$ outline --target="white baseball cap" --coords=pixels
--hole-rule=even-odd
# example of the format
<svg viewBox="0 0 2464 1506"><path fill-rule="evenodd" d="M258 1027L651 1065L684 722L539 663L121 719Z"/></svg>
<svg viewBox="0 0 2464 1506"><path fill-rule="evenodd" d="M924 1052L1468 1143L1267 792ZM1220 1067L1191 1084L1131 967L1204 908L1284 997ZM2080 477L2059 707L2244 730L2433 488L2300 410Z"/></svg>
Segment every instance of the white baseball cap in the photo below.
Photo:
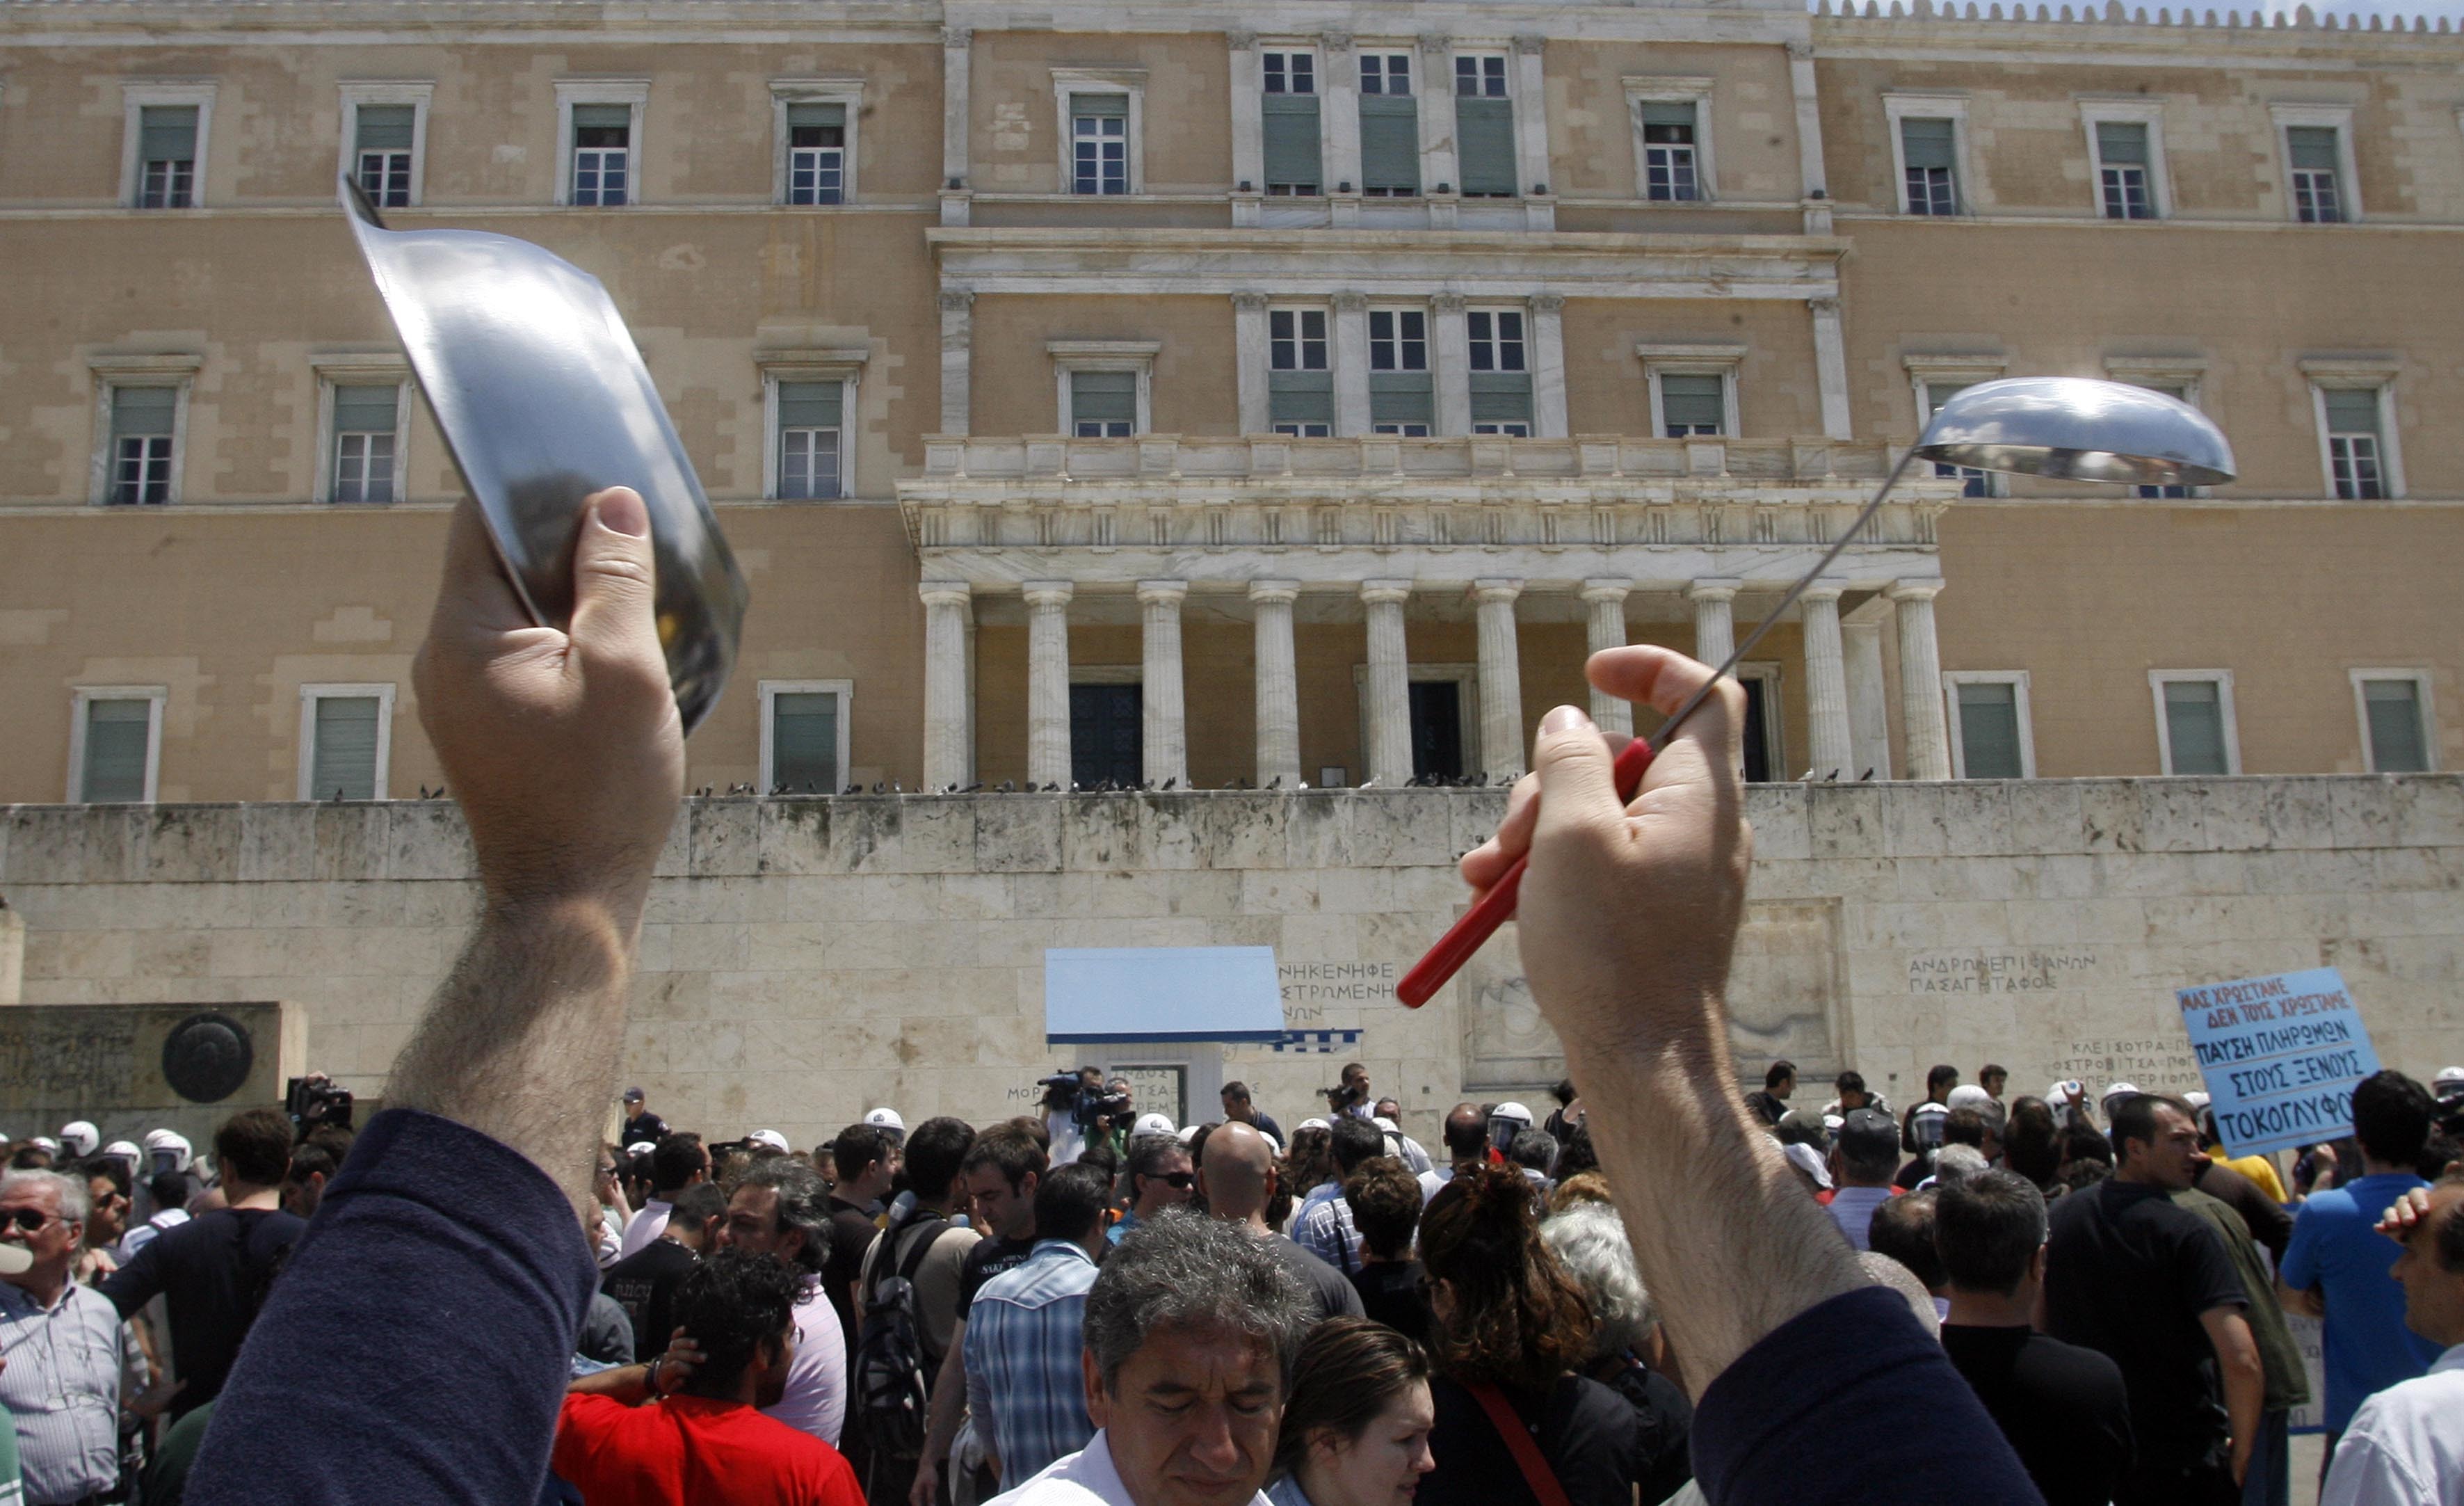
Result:
<svg viewBox="0 0 2464 1506"><path fill-rule="evenodd" d="M2432 1089L2435 1095L2443 1096L2453 1092L2464 1091L2464 1065L2444 1067L2433 1077Z"/></svg>
<svg viewBox="0 0 2464 1506"><path fill-rule="evenodd" d="M1800 1141L1784 1146L1784 1153L1791 1163L1810 1176L1819 1190L1831 1190L1833 1185L1824 1156L1812 1146Z"/></svg>
<svg viewBox="0 0 2464 1506"><path fill-rule="evenodd" d="M1133 1136L1147 1136L1154 1135L1172 1136L1178 1132L1169 1117L1157 1112L1150 1112L1138 1117L1134 1123L1133 1131Z"/></svg>
<svg viewBox="0 0 2464 1506"><path fill-rule="evenodd" d="M99 1132L93 1123L81 1119L69 1122L60 1129L60 1140L72 1156L81 1159L93 1155L99 1142Z"/></svg>
<svg viewBox="0 0 2464 1506"><path fill-rule="evenodd" d="M748 1144L761 1144L782 1153L790 1151L789 1143L781 1134L774 1129L761 1129L754 1132L746 1137Z"/></svg>
<svg viewBox="0 0 2464 1506"><path fill-rule="evenodd" d="M1320 1117L1314 1117L1302 1120L1296 1130L1324 1129L1331 1130L1331 1126L1329 1120Z"/></svg>

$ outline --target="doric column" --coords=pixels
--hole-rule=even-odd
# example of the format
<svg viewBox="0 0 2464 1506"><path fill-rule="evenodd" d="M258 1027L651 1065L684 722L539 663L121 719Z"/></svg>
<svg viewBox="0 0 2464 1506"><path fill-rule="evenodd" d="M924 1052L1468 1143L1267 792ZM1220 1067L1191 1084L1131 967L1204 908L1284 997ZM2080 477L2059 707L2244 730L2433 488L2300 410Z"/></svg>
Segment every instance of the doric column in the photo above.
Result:
<svg viewBox="0 0 2464 1506"><path fill-rule="evenodd" d="M1733 578L1707 578L1692 581L1685 593L1695 606L1696 641L1693 654L1699 661L1716 668L1725 663L1735 649L1732 604L1742 583Z"/></svg>
<svg viewBox="0 0 2464 1506"><path fill-rule="evenodd" d="M943 187L966 186L970 170L970 140L971 29L961 27L944 27L942 38L944 51L944 134L942 166Z"/></svg>
<svg viewBox="0 0 2464 1506"><path fill-rule="evenodd" d="M1885 592L1897 607L1903 699L1903 734L1907 759L1906 777L1913 780L1947 780L1951 775L1933 599L1944 586L1940 580L1897 581Z"/></svg>
<svg viewBox="0 0 2464 1506"><path fill-rule="evenodd" d="M1344 437L1359 436L1370 432L1368 299L1361 293L1338 293L1333 297L1332 355L1334 392L1334 434Z"/></svg>
<svg viewBox="0 0 2464 1506"><path fill-rule="evenodd" d="M1530 298L1533 436L1562 438L1569 433L1568 401L1562 319L1563 296L1545 293Z"/></svg>
<svg viewBox="0 0 2464 1506"><path fill-rule="evenodd" d="M1432 300L1434 319L1433 385L1435 433L1443 436L1461 436L1470 433L1469 372L1465 299L1459 294L1438 294Z"/></svg>
<svg viewBox="0 0 2464 1506"><path fill-rule="evenodd" d="M1519 654L1514 605L1524 586L1520 580L1483 579L1475 582L1483 772L1493 782L1501 776L1518 776L1526 770L1519 673Z"/></svg>
<svg viewBox="0 0 2464 1506"><path fill-rule="evenodd" d="M1269 327L1267 299L1263 292L1242 292L1231 295L1235 312L1237 398L1242 433L1265 434L1272 430L1269 387Z"/></svg>
<svg viewBox="0 0 2464 1506"><path fill-rule="evenodd" d="M1368 779L1384 787L1406 785L1414 775L1411 737L1409 678L1404 609L1410 594L1410 582L1401 580L1369 580L1359 589L1367 616L1367 678L1369 720L1364 739Z"/></svg>
<svg viewBox="0 0 2464 1506"><path fill-rule="evenodd" d="M1807 687L1811 769L1814 779L1855 778L1854 756L1850 728L1838 606L1841 588L1834 583L1816 582L1800 596Z"/></svg>
<svg viewBox="0 0 2464 1506"><path fill-rule="evenodd" d="M1226 33L1229 51L1230 109L1232 177L1237 189L1263 194L1265 190L1262 113L1262 81L1254 31L1235 30Z"/></svg>
<svg viewBox="0 0 2464 1506"><path fill-rule="evenodd" d="M1516 72L1515 92L1522 106L1513 111L1518 138L1520 188L1526 195L1552 183L1550 170L1544 63L1545 36L1525 33L1511 38ZM1452 79L1443 80L1451 93Z"/></svg>
<svg viewBox="0 0 2464 1506"><path fill-rule="evenodd" d="M1841 623L1853 761L1858 779L1870 770L1879 778L1891 778L1892 766L1889 750L1888 720L1881 643L1881 623L1877 600L1843 617Z"/></svg>
<svg viewBox="0 0 2464 1506"><path fill-rule="evenodd" d="M1790 42L1787 49L1790 59L1803 196L1811 198L1827 196L1827 180L1823 153L1819 103L1813 46L1810 42Z"/></svg>
<svg viewBox="0 0 2464 1506"><path fill-rule="evenodd" d="M1359 130L1358 92L1359 78L1353 36L1348 33L1329 32L1322 34L1321 128L1325 154L1325 193L1358 192L1362 186L1362 152Z"/></svg>
<svg viewBox="0 0 2464 1506"><path fill-rule="evenodd" d="M1420 78L1417 87L1422 192L1435 192L1442 184L1449 193L1460 190L1451 38L1441 33L1425 33L1417 38Z"/></svg>
<svg viewBox="0 0 2464 1506"><path fill-rule="evenodd" d="M971 432L972 303L976 294L964 289L944 289L939 295L941 328L941 432L962 436Z"/></svg>
<svg viewBox="0 0 2464 1506"><path fill-rule="evenodd" d="M1254 614L1256 783L1262 789L1280 780L1283 789L1296 788L1301 783L1296 667L1293 628L1293 605L1299 590L1296 581L1252 581L1248 593Z"/></svg>
<svg viewBox="0 0 2464 1506"><path fill-rule="evenodd" d="M1596 578L1583 581L1580 595L1587 608L1588 653L1595 653L1628 644L1625 603L1634 584L1627 579ZM1594 688L1591 693L1592 717L1595 724L1605 732L1632 733L1632 703Z"/></svg>
<svg viewBox="0 0 2464 1506"><path fill-rule="evenodd" d="M1178 788L1188 786L1185 712L1182 675L1181 609L1188 587L1184 580L1151 580L1137 583L1137 596L1143 617L1142 779L1160 788L1168 779Z"/></svg>
<svg viewBox="0 0 2464 1506"><path fill-rule="evenodd" d="M1070 710L1067 609L1074 591L1071 582L1025 582L1023 594L1028 609L1027 778L1030 788L1052 783L1067 788L1071 779Z"/></svg>
<svg viewBox="0 0 2464 1506"><path fill-rule="evenodd" d="M1819 390L1825 436L1834 439L1853 438L1840 301L1836 298L1812 298L1808 302L1813 323Z"/></svg>
<svg viewBox="0 0 2464 1506"><path fill-rule="evenodd" d="M925 715L922 788L931 793L966 782L972 719L967 685L967 633L972 590L965 582L925 582L918 588L926 609L925 654Z"/></svg>

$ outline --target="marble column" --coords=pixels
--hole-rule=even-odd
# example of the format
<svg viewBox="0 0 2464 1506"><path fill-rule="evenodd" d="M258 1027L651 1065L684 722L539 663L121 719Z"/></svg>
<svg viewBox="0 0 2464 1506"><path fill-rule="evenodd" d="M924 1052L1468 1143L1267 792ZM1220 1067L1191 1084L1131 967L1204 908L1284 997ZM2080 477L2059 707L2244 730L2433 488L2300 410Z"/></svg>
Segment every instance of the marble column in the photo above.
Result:
<svg viewBox="0 0 2464 1506"><path fill-rule="evenodd" d="M1334 391L1333 432L1337 437L1353 437L1368 434L1372 427L1369 372L1370 358L1367 296L1354 292L1338 293L1333 298L1331 338Z"/></svg>
<svg viewBox="0 0 2464 1506"><path fill-rule="evenodd" d="M1367 618L1367 681L1369 720L1364 738L1368 780L1387 788L1406 785L1414 775L1411 737L1409 676L1404 609L1410 595L1410 582L1402 580L1369 580L1359 588Z"/></svg>
<svg viewBox="0 0 2464 1506"><path fill-rule="evenodd" d="M1551 185L1547 110L1529 106L1515 110L1519 186L1522 194L1530 195ZM1547 99L1544 65L1545 37L1535 34L1522 34L1512 37L1513 66L1516 72L1515 92L1520 100L1538 101Z"/></svg>
<svg viewBox="0 0 2464 1506"><path fill-rule="evenodd" d="M1879 780L1892 777L1881 637L1881 601L1873 601L1841 621L1853 758L1858 779L1871 769Z"/></svg>
<svg viewBox="0 0 2464 1506"><path fill-rule="evenodd" d="M1262 78L1255 32L1237 28L1226 33L1230 70L1229 92L1232 166L1235 188L1242 193L1265 193L1263 137Z"/></svg>
<svg viewBox="0 0 2464 1506"><path fill-rule="evenodd" d="M1331 31L1321 34L1321 126L1324 148L1324 181L1321 190L1326 195L1357 194L1362 187L1362 153L1359 126L1358 63L1352 34Z"/></svg>
<svg viewBox="0 0 2464 1506"><path fill-rule="evenodd" d="M972 290L947 289L938 295L941 327L940 368L941 433L963 436L971 432Z"/></svg>
<svg viewBox="0 0 2464 1506"><path fill-rule="evenodd" d="M1067 609L1074 590L1069 581L1025 582L1023 593L1028 609L1027 781L1031 788L1053 783L1067 789L1071 782L1070 707Z"/></svg>
<svg viewBox="0 0 2464 1506"><path fill-rule="evenodd" d="M1526 768L1523 710L1520 692L1519 656L1514 605L1522 590L1523 581L1485 579L1475 582L1483 772L1493 782L1501 776L1519 776Z"/></svg>
<svg viewBox="0 0 2464 1506"><path fill-rule="evenodd" d="M1801 174L1801 194L1808 199L1827 197L1827 179L1822 144L1820 105L1814 48L1810 42L1790 42L1788 46Z"/></svg>
<svg viewBox="0 0 2464 1506"><path fill-rule="evenodd" d="M1696 638L1693 657L1715 668L1725 663L1735 648L1732 604L1742 583L1734 578L1705 578L1692 581L1685 593L1694 602L1696 614Z"/></svg>
<svg viewBox="0 0 2464 1506"><path fill-rule="evenodd" d="M971 710L967 690L967 627L970 616L971 587L964 582L927 582L920 584L919 595L926 609L925 655L925 707L922 788L929 793L965 783L971 735Z"/></svg>
<svg viewBox="0 0 2464 1506"><path fill-rule="evenodd" d="M969 188L971 131L971 28L945 27L942 33L944 53L944 108L942 186L945 192ZM969 219L969 204L965 196L943 199L942 224L965 226Z"/></svg>
<svg viewBox="0 0 2464 1506"><path fill-rule="evenodd" d="M1143 618L1142 772L1144 781L1159 788L1170 780L1176 788L1188 786L1185 709L1182 674L1181 608L1189 587L1184 580L1151 580L1138 582L1136 592Z"/></svg>
<svg viewBox="0 0 2464 1506"><path fill-rule="evenodd" d="M1530 298L1530 350L1533 436L1547 438L1565 438L1569 432L1567 380L1562 321L1563 296L1544 293Z"/></svg>
<svg viewBox="0 0 2464 1506"><path fill-rule="evenodd" d="M1462 294L1439 294L1433 299L1432 357L1435 435L1461 436L1470 433L1470 402L1466 306Z"/></svg>
<svg viewBox="0 0 2464 1506"><path fill-rule="evenodd" d="M1254 615L1256 783L1262 789L1280 780L1282 788L1294 789L1301 784L1293 607L1299 588L1293 581L1267 580L1251 582L1248 593Z"/></svg>
<svg viewBox="0 0 2464 1506"><path fill-rule="evenodd" d="M1451 37L1441 33L1423 33L1416 41L1420 77L1414 90L1419 100L1419 132L1422 194L1438 193L1441 187L1448 195L1458 192L1457 106L1455 102Z"/></svg>
<svg viewBox="0 0 2464 1506"><path fill-rule="evenodd" d="M1836 298L1814 298L1808 300L1812 321L1825 437L1843 440L1853 437L1840 300Z"/></svg>
<svg viewBox="0 0 2464 1506"><path fill-rule="evenodd" d="M1907 761L1906 777L1913 780L1947 780L1951 773L1933 600L1944 585L1940 580L1896 581L1885 592L1897 608L1903 707L1903 733Z"/></svg>
<svg viewBox="0 0 2464 1506"><path fill-rule="evenodd" d="M1624 605L1634 584L1627 579L1596 578L1583 581L1580 595L1587 608L1588 652L1593 653L1626 645L1629 639ZM1632 733L1632 703L1594 688L1591 693L1591 710L1594 722L1605 732Z"/></svg>
<svg viewBox="0 0 2464 1506"><path fill-rule="evenodd" d="M1836 584L1818 581L1800 596L1809 720L1810 764L1813 779L1854 779L1858 771L1851 766L1854 761L1838 609L1841 588Z"/></svg>
<svg viewBox="0 0 2464 1506"><path fill-rule="evenodd" d="M1266 434L1272 432L1269 366L1270 353L1268 300L1264 292L1244 291L1231 295L1235 310L1236 362L1236 388L1241 430L1243 434Z"/></svg>

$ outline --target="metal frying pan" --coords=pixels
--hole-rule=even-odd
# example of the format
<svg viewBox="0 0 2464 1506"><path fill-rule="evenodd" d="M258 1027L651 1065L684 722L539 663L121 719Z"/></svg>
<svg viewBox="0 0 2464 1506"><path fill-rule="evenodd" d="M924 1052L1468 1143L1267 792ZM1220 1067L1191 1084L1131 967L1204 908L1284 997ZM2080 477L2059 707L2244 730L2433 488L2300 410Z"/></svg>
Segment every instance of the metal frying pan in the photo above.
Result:
<svg viewBox="0 0 2464 1506"><path fill-rule="evenodd" d="M699 482L622 318L599 280L531 242L493 233L457 230L389 231L356 182L344 174L340 193L354 234L459 470L477 500L511 584L535 621L561 628L569 623L574 600L569 562L584 498L618 484L638 491L648 505L655 551L657 623L684 728L690 733L716 702L735 659L749 593Z"/></svg>

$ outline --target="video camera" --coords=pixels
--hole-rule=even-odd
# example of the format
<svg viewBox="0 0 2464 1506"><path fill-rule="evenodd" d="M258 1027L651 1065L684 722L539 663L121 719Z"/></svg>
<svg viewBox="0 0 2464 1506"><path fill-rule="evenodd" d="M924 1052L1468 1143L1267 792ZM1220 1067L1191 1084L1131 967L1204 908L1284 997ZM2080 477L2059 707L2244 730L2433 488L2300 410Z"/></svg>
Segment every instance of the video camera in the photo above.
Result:
<svg viewBox="0 0 2464 1506"><path fill-rule="evenodd" d="M1089 1085L1081 1074L1075 1072L1060 1072L1039 1080L1039 1084L1045 1091L1045 1102L1053 1112L1068 1112L1075 1125L1082 1130L1091 1129L1100 1118L1122 1117L1130 1112L1133 1100L1129 1095L1109 1093Z"/></svg>
<svg viewBox="0 0 2464 1506"><path fill-rule="evenodd" d="M297 1139L304 1141L313 1130L329 1125L347 1130L353 1128L354 1096L322 1074L288 1078L283 1110L294 1124Z"/></svg>

